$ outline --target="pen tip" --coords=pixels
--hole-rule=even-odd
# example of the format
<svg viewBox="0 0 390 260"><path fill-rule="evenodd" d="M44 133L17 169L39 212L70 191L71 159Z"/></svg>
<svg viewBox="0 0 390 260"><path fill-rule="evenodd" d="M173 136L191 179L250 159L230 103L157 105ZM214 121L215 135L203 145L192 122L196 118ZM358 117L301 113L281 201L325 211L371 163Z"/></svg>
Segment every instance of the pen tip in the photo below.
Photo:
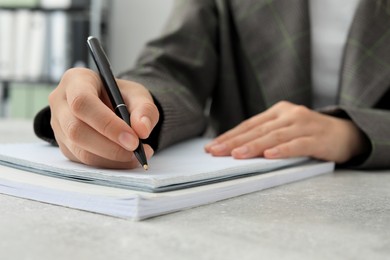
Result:
<svg viewBox="0 0 390 260"><path fill-rule="evenodd" d="M148 170L148 165L146 164L143 165L144 170Z"/></svg>

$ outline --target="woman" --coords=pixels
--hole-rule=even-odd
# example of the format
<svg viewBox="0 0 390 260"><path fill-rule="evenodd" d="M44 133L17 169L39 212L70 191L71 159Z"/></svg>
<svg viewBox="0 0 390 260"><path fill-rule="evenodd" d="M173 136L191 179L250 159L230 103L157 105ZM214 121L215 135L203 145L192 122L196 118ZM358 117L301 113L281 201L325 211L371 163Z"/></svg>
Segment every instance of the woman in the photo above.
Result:
<svg viewBox="0 0 390 260"><path fill-rule="evenodd" d="M113 114L99 78L94 72L84 69L72 69L66 72L58 87L50 96L50 105L37 116L35 124L38 135L54 143L54 138L68 159L100 167L128 168L137 167L138 163L132 152L138 144L138 137L146 140L145 150L149 158L154 150L163 148L181 140L202 134L208 125L219 135L204 149L215 156L283 158L298 156L311 156L315 158L334 161L343 166L366 168L388 168L390 164L386 157L390 151L390 127L388 127L390 103L390 40L388 31L390 20L382 1L361 0L335 1L305 0L262 0L193 0L178 2L162 36L146 46L135 68L119 76L118 83L131 114L132 129ZM327 43L319 38L328 35L327 28L336 32L336 44ZM317 15L324 12L331 17L330 27ZM209 117L205 115L205 108L211 99ZM52 131L49 126L50 114Z"/></svg>

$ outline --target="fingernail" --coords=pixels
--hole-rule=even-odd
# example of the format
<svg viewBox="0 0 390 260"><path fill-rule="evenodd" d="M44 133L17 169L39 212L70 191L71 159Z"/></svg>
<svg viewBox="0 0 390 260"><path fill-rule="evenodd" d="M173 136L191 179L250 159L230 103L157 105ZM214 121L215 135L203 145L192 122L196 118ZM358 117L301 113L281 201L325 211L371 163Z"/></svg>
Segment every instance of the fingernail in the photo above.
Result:
<svg viewBox="0 0 390 260"><path fill-rule="evenodd" d="M149 149L145 149L147 158L150 159L154 154L154 150L151 148Z"/></svg>
<svg viewBox="0 0 390 260"><path fill-rule="evenodd" d="M232 154L241 156L245 156L247 153L248 155L249 149L247 146L243 146L238 148L237 148L232 151Z"/></svg>
<svg viewBox="0 0 390 260"><path fill-rule="evenodd" d="M219 144L212 146L211 149L214 153L215 152L220 153L225 151L227 148L226 144Z"/></svg>
<svg viewBox="0 0 390 260"><path fill-rule="evenodd" d="M205 149L208 150L209 150L214 146L218 144L216 141L213 141L205 145Z"/></svg>
<svg viewBox="0 0 390 260"><path fill-rule="evenodd" d="M127 150L129 151L133 151L135 148L137 144L137 141L135 137L129 133L125 132L124 132L120 134L118 138L119 143Z"/></svg>
<svg viewBox="0 0 390 260"><path fill-rule="evenodd" d="M151 132L152 128L152 124L150 119L148 117L144 116L140 119L141 121L144 125L148 131L149 132Z"/></svg>
<svg viewBox="0 0 390 260"><path fill-rule="evenodd" d="M280 152L278 148L273 148L266 150L265 153L267 156L268 157L270 157L275 158L279 156Z"/></svg>

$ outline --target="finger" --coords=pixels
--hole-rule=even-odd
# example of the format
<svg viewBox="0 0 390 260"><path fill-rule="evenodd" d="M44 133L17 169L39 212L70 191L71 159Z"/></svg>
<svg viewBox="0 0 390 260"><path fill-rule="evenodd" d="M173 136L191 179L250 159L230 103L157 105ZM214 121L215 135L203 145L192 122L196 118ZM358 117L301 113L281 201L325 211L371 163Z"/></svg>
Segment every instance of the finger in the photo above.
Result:
<svg viewBox="0 0 390 260"><path fill-rule="evenodd" d="M81 163L81 161L77 159L77 157L67 148L65 144L60 141L57 141L57 145L58 144L61 151L65 156L66 157L70 160L72 161Z"/></svg>
<svg viewBox="0 0 390 260"><path fill-rule="evenodd" d="M66 144L68 148L71 148L71 150L79 149L87 151L100 157L115 161L122 162L126 162L133 153L125 149L121 146L102 135L84 123L78 120L73 120L68 122L67 128L65 132L67 133ZM73 149L70 147L76 147Z"/></svg>
<svg viewBox="0 0 390 260"><path fill-rule="evenodd" d="M140 167L140 164L134 155L133 153L126 162L119 162L114 160L110 160L96 155L84 150L80 149L81 150L77 150L77 158L83 163L94 167L103 168L124 169L129 169L136 168Z"/></svg>
<svg viewBox="0 0 390 260"><path fill-rule="evenodd" d="M87 84L83 90L69 92L67 100L73 115L77 117L80 121L84 122L99 133L129 151L134 151L138 145L139 140L137 134L120 118L95 95L91 95L93 90L88 91L88 89L93 89L94 87ZM68 133L68 136L72 134L67 132L73 130L73 134L78 132L77 125L73 125L72 122L68 122L65 126L64 132Z"/></svg>
<svg viewBox="0 0 390 260"><path fill-rule="evenodd" d="M96 155L88 152L89 151L80 151L79 154L82 163L95 167L101 168L124 169L142 168L141 167L141 165L133 153L130 154L132 154L127 161L121 162L119 162L115 160L110 160ZM148 159L150 159L154 153L152 148L148 145L144 145L144 147L145 153Z"/></svg>
<svg viewBox="0 0 390 260"><path fill-rule="evenodd" d="M287 101L280 101L265 111L246 120L241 123L232 129L214 139L213 141L205 146L205 150L208 152L213 145L217 145L238 135L243 134L249 131L253 128L266 123L266 122L275 120L279 118L284 116L287 112L297 106ZM288 119L290 118L285 118Z"/></svg>
<svg viewBox="0 0 390 260"><path fill-rule="evenodd" d="M273 120L265 122L265 123L253 128L248 131L241 134L237 136L234 136L230 139L228 139L223 142L213 146L209 147L209 151L212 155L217 156L224 156L231 155L234 150L247 144L251 146L258 145L255 141L263 137L267 136L266 140L270 137L272 141L275 134L278 139L281 139L280 135L283 135L283 132L277 131L278 129L282 129L290 126L290 122L285 120L282 116ZM258 152L255 152L255 148L253 148L253 151L246 150L249 154L246 156L258 156ZM238 151L234 153L238 156L239 153L242 153L239 157L243 157L244 149L241 149L241 152Z"/></svg>
<svg viewBox="0 0 390 260"><path fill-rule="evenodd" d="M216 138L210 143L205 146L205 150L209 152L211 152L211 147L221 144L228 140L245 133L258 126L258 125L265 124L266 122L274 120L276 117L276 115L267 111L263 113L248 119L244 121L232 129L222 134Z"/></svg>
<svg viewBox="0 0 390 260"><path fill-rule="evenodd" d="M85 150L104 158L117 161L127 161L129 156L129 151L125 149L117 143L112 141L92 128L88 125L74 116L68 109L57 111L56 117L52 116L52 126L55 130L56 140L67 146L74 154L73 147L76 147L80 149ZM136 144L138 140L133 141L132 136L128 136L123 134L118 138L123 143L129 143L133 142Z"/></svg>
<svg viewBox="0 0 390 260"><path fill-rule="evenodd" d="M103 101L107 100L107 95L103 89L101 81L98 75L95 73L85 69L74 69L67 72L64 77L62 84L67 84L68 88L72 88L66 92L66 98L70 109L73 115L90 126L94 129L114 142L120 145L125 149L132 152L138 145L138 137L136 134L123 120L116 116L112 110L110 105ZM67 75L72 75L71 80ZM81 87L79 82L84 82Z"/></svg>
<svg viewBox="0 0 390 260"><path fill-rule="evenodd" d="M298 138L278 145L270 148L264 151L264 157L270 159L289 158L294 157L309 156L313 156L315 153L315 148L314 141L312 137L301 137L303 138ZM317 158L320 159L322 158Z"/></svg>
<svg viewBox="0 0 390 260"><path fill-rule="evenodd" d="M129 153L131 154L126 161L118 162L120 161L112 160L108 159L89 152L78 147L73 147L73 151L69 150L66 146L59 143L61 151L66 157L72 161L81 163L89 165L95 167L104 168L123 169L127 169L138 168L141 166L136 158L133 153ZM154 152L152 148L148 145L144 145L145 154L149 160Z"/></svg>
<svg viewBox="0 0 390 260"><path fill-rule="evenodd" d="M232 150L231 154L234 158L241 159L252 158L256 157L263 156L264 151L270 148L303 136L306 134L301 131L297 131L297 127L293 126L288 126L290 127L285 127L277 129L264 136L252 140L244 144L243 145Z"/></svg>
<svg viewBox="0 0 390 260"><path fill-rule="evenodd" d="M52 125L53 129L56 129L56 140L59 141L75 154L75 149L84 150L96 155L110 160L121 161L128 161L129 156L133 154L124 148L93 129L88 125L72 115L68 110L60 110L57 114L57 119L52 116ZM122 141L126 141L126 136L122 136Z"/></svg>
<svg viewBox="0 0 390 260"><path fill-rule="evenodd" d="M141 85L137 83L123 80L118 80L118 84L122 87L123 95L126 104L128 104L129 110L131 114L131 126L139 137L142 139L146 139L150 134L152 130L158 122L159 118L159 112L157 107L154 102L152 97L149 91Z"/></svg>

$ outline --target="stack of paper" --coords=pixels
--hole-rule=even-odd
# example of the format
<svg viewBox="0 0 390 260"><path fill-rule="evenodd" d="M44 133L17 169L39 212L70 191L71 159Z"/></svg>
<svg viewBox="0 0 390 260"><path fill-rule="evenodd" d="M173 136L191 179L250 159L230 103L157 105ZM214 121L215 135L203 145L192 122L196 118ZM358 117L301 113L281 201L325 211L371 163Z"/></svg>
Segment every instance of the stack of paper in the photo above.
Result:
<svg viewBox="0 0 390 260"><path fill-rule="evenodd" d="M57 148L44 143L30 144L6 144L0 145L0 163L4 165L25 170L17 170L5 167L0 168L0 192L2 193L99 213L126 218L141 219L187 208L201 205L299 180L320 174L333 171L334 164L329 162L320 162L302 158L279 160L269 160L261 158L245 160L236 160L230 157L213 157L203 151L203 146L209 140L203 139L194 139L171 147L155 155L150 161L150 170L146 172L141 168L132 170L116 170L98 169L71 162L64 157Z"/></svg>

